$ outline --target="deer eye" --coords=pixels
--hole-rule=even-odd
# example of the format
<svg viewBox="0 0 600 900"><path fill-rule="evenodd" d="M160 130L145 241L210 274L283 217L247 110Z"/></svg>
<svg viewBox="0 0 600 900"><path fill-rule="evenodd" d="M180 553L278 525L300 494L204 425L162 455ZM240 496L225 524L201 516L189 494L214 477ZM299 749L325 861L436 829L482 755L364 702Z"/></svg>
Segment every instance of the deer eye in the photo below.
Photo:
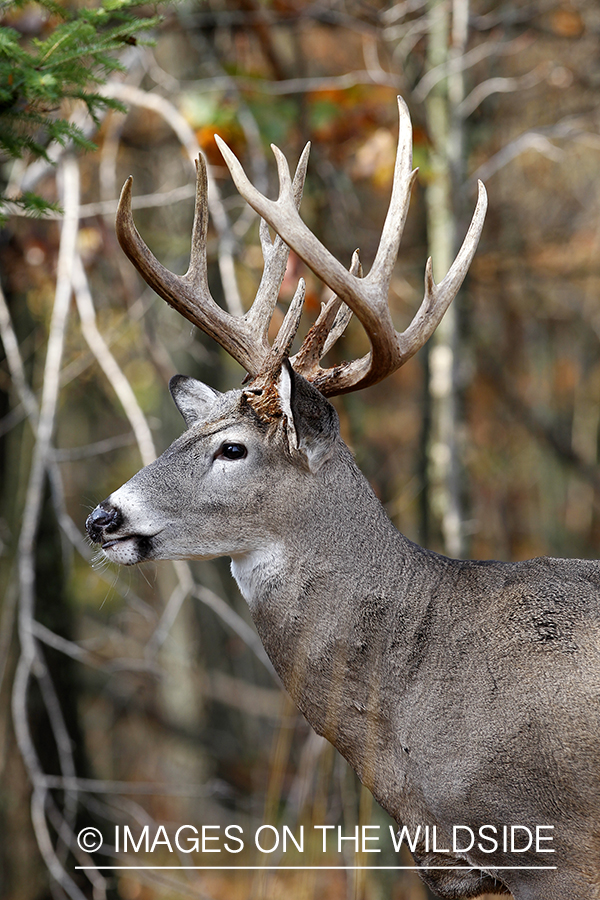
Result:
<svg viewBox="0 0 600 900"><path fill-rule="evenodd" d="M216 458L229 460L233 461L242 459L247 456L247 449L243 444L231 442L233 443L224 443L216 455Z"/></svg>

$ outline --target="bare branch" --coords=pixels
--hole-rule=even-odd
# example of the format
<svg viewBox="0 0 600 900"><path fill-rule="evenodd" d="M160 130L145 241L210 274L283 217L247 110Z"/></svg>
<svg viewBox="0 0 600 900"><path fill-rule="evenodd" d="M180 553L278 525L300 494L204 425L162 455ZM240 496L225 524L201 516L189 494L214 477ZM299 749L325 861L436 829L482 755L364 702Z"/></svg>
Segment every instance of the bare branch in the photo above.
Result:
<svg viewBox="0 0 600 900"><path fill-rule="evenodd" d="M34 636L35 582L35 543L42 503L45 473L50 455L60 381L60 371L71 293L71 283L78 225L79 173L75 161L67 156L62 165L65 215L62 229L58 260L57 281L44 372L44 380L34 450L18 548L19 596L19 633L21 652L13 689L13 718L18 745L34 788L32 800L32 819L40 850L51 873L72 900L84 900L82 893L65 871L52 845L45 817L46 789L41 786L41 770L30 733L27 715L27 697L29 681L32 673L37 677L57 748L62 772L71 778L75 773L71 745L57 697ZM76 798L66 793L65 800L67 818L73 820ZM34 409L29 398L32 414Z"/></svg>
<svg viewBox="0 0 600 900"><path fill-rule="evenodd" d="M488 180L497 172L526 151L533 150L550 159L557 161L562 158L562 151L551 142L550 136L536 131L529 131L512 141L484 163L469 179L470 183L480 175Z"/></svg>
<svg viewBox="0 0 600 900"><path fill-rule="evenodd" d="M46 806L48 798L48 791L45 787L34 786L31 803L31 815L38 846L48 869L53 877L71 900L88 900L77 885L66 872L55 853L48 827L46 815Z"/></svg>
<svg viewBox="0 0 600 900"><path fill-rule="evenodd" d="M403 2L396 3L388 9L383 11L380 17L384 24L388 25L397 22L409 14L423 8L426 4L427 0L403 0Z"/></svg>
<svg viewBox="0 0 600 900"><path fill-rule="evenodd" d="M131 445L135 440L135 435L131 432L126 432L121 434L85 445L56 449L52 449L52 457L55 462L70 462L78 460L87 459L107 453L111 453L116 449Z"/></svg>
<svg viewBox="0 0 600 900"><path fill-rule="evenodd" d="M129 795L201 797L211 796L215 790L210 785L200 786L196 784L172 784L152 782L131 782L77 778L70 779L62 776L45 775L44 780L46 788L76 791L80 793Z"/></svg>
<svg viewBox="0 0 600 900"><path fill-rule="evenodd" d="M548 67L545 63L522 76L505 78L499 77L489 79L477 85L457 108L457 114L465 118L471 115L486 98L496 93L510 93L522 90L526 90L544 80L548 72Z"/></svg>
<svg viewBox="0 0 600 900"><path fill-rule="evenodd" d="M161 116L171 127L185 149L192 166L200 153L200 148L194 132L190 126L173 104L159 95L146 92L138 88L116 82L110 82L101 89L106 96L111 96L133 105L152 110ZM209 208L219 235L219 265L224 294L228 308L231 314L239 316L243 313L243 309L235 275L233 259L233 241L218 187L209 170L207 176L210 186Z"/></svg>
<svg viewBox="0 0 600 900"><path fill-rule="evenodd" d="M278 681L269 659L255 630L249 625L220 597L208 588L195 583L191 575L190 568L185 562L177 561L173 564L180 579L189 594L195 597L214 612L254 653L274 678Z"/></svg>
<svg viewBox="0 0 600 900"><path fill-rule="evenodd" d="M95 310L81 258L78 253L74 259L73 278L73 285L84 338L115 392L126 414L136 438L143 464L147 465L157 457L152 436L145 417L130 385L97 327Z"/></svg>
<svg viewBox="0 0 600 900"><path fill-rule="evenodd" d="M414 102L419 103L423 101L433 88L437 84L448 76L465 70L477 64L488 57L496 55L507 55L520 52L530 41L529 37L525 36L510 42L498 42L486 41L463 54L439 65L429 70L416 86L412 94Z"/></svg>
<svg viewBox="0 0 600 900"><path fill-rule="evenodd" d="M183 185L167 191L146 195L138 195L132 199L132 209L140 209L157 208L171 205L178 202L189 199L195 195L195 188L191 185ZM80 219L95 217L99 215L106 216L114 216L118 207L118 200L103 200L81 205L80 210ZM62 213L50 210L39 215L7 202L6 208L10 215L26 218L34 218L38 220L59 221L63 218Z"/></svg>
<svg viewBox="0 0 600 900"><path fill-rule="evenodd" d="M39 410L35 397L28 384L16 336L4 294L0 284L0 335L5 351L7 361L13 384L29 418L35 426L37 423Z"/></svg>

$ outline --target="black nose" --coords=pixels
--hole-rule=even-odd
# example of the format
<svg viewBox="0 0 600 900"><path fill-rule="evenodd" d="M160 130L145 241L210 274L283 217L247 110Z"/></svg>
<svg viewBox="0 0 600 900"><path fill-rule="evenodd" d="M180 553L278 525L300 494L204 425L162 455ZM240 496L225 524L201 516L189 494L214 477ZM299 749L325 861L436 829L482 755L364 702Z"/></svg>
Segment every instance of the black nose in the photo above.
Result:
<svg viewBox="0 0 600 900"><path fill-rule="evenodd" d="M95 508L86 520L86 529L91 540L96 543L101 542L104 531L114 531L120 523L121 519L121 515L118 509L114 507L106 507L101 504Z"/></svg>

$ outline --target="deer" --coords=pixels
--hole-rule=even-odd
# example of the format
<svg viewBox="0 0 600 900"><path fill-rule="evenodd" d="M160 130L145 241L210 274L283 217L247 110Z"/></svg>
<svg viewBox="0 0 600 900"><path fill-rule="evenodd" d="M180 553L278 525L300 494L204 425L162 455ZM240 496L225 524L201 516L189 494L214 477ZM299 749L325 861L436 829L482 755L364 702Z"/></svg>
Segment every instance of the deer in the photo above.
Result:
<svg viewBox="0 0 600 900"><path fill-rule="evenodd" d="M216 138L238 192L259 215L264 268L253 305L243 316L233 316L213 300L207 280L207 172L199 156L190 266L185 276L174 275L155 258L137 231L131 212L131 177L123 187L115 223L120 245L143 278L168 304L218 342L248 373L241 386L222 393L191 377L175 375L168 386L187 428L164 453L96 507L86 521L87 533L111 562L128 566L148 560L231 558L231 569L274 669L312 728L335 746L381 806L412 839L410 848L421 877L440 898L474 898L484 893L513 895L516 900L587 900L600 897L600 571L597 561L544 558L515 562L452 559L416 545L395 528L340 436L338 415L328 398L375 385L407 362L432 335L467 274L482 231L488 199L482 183L467 234L448 273L438 285L427 260L423 302L404 332L396 332L387 299L413 184L411 120L406 104L398 97L399 135L391 198L372 268L364 277L357 252L346 270L305 224L298 213L309 154L306 146L293 179L282 151L273 146L279 177L279 199L270 200L253 186L233 151ZM302 313L305 287L301 279L274 340L268 334L291 248L332 292L295 355L291 351ZM327 367L320 365L354 314L370 338L370 351L361 358Z"/></svg>

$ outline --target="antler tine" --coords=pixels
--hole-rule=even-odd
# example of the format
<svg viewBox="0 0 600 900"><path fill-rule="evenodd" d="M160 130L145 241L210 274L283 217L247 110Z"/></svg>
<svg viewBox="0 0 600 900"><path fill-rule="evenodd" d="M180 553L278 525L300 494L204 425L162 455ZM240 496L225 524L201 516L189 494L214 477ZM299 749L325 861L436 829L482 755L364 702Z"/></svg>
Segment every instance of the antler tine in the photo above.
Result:
<svg viewBox="0 0 600 900"><path fill-rule="evenodd" d="M294 202L291 179L285 158L279 149L272 145L272 149L276 157L280 179L280 193L277 201L270 200L260 193L250 182L236 156L219 136L215 134L215 139L223 156L238 191L244 198L274 229L279 235L335 293L343 296L344 301L352 292L348 271L326 249L300 218Z"/></svg>
<svg viewBox="0 0 600 900"><path fill-rule="evenodd" d="M122 190L116 217L116 233L122 249L152 289L183 316L214 339L254 377L272 364L281 347L288 353L299 323L305 289L299 286L282 325L282 332L273 348L268 343L268 329L286 268L289 249L278 235L272 242L267 230L261 237L265 259L265 266L257 296L250 310L242 317L233 316L221 308L214 300L210 292L207 277L206 245L208 225L208 177L204 159L201 154L196 162L197 179L195 208L189 269L184 276L175 275L158 261L142 239L134 223L131 209L132 177L128 178ZM292 187L295 202L300 205L311 144L308 144L300 159Z"/></svg>
<svg viewBox="0 0 600 900"><path fill-rule="evenodd" d="M116 233L122 249L150 287L183 316L214 339L252 375L258 374L270 349L268 343L258 340L245 318L233 316L221 308L213 299L207 282L206 243L208 216L206 164L200 154L197 163L197 186L190 267L184 276L176 275L161 264L147 247L134 224L131 208L132 176L128 178L122 190L116 217Z"/></svg>
<svg viewBox="0 0 600 900"><path fill-rule="evenodd" d="M325 370L320 367L320 361L333 346L345 330L353 314L351 309L342 301L340 297L334 294L323 304L319 315L307 334L299 351L290 361L296 370L309 380L313 380L317 377L323 375ZM351 274L362 277L362 269L358 249L353 254L351 265L349 270Z"/></svg>
<svg viewBox="0 0 600 900"><path fill-rule="evenodd" d="M305 297L306 287L304 279L300 278L298 285L276 337L271 348L270 353L264 365L264 372L270 376L279 373L283 360L289 357L291 347L299 326Z"/></svg>
<svg viewBox="0 0 600 900"><path fill-rule="evenodd" d="M372 384L381 379L395 368L396 335L387 304L378 303L377 289L365 279L359 279L348 272L343 266L323 245L302 221L295 207L290 187L291 181L285 160L278 148L272 148L277 160L281 180L278 201L272 201L265 197L252 185L234 154L221 139L215 136L236 187L245 200L264 218L309 267L353 310L367 331L373 348L368 367L361 366L360 376L354 371L356 367L348 364L353 369L352 384L344 377L339 384L339 377L333 378L325 384L318 382L319 389L328 396Z"/></svg>
<svg viewBox="0 0 600 900"><path fill-rule="evenodd" d="M465 278L475 253L484 223L487 207L487 193L484 184L479 179L477 204L468 230L460 249L450 269L442 281L437 286L434 280L431 256L427 261L425 273L425 294L420 307L407 329L398 337L400 354L402 358L402 364L415 354L431 336L458 292Z"/></svg>
<svg viewBox="0 0 600 900"><path fill-rule="evenodd" d="M411 188L416 174L412 171L412 138L409 113L403 101L398 97L400 122L399 139L391 201L374 264L370 273L363 279L349 272L326 249L300 218L293 201L290 175L284 156L278 148L272 147L278 166L280 189L277 201L268 200L251 184L238 160L221 139L217 141L238 191L246 200L276 231L281 237L359 318L371 342L371 352L362 358L329 370L322 370L312 378L314 384L327 396L353 391L376 383L401 366L430 336L461 285L481 234L487 201L484 187L480 185L477 205L469 231L457 258L443 281L436 287L429 267L426 276L425 297L412 323L400 335L394 328L387 300L390 280L407 212Z"/></svg>
<svg viewBox="0 0 600 900"><path fill-rule="evenodd" d="M208 174L204 159L200 156L195 160L196 176L196 186L194 216L191 242L190 261L186 277L192 285L200 290L210 293L208 288L206 247L208 228Z"/></svg>
<svg viewBox="0 0 600 900"><path fill-rule="evenodd" d="M260 227L260 238L264 261L263 273L254 302L245 317L250 327L261 335L262 342L268 346L268 331L286 269L290 250L277 233L271 241L267 222L261 218ZM298 163L292 186L295 208L299 208L302 197L311 145L309 141L305 146Z"/></svg>
<svg viewBox="0 0 600 900"><path fill-rule="evenodd" d="M376 256L370 271L366 277L365 281L379 284L387 302L387 295L408 212L412 189L418 170L412 170L412 125L408 108L402 97L397 96L399 120L398 146L394 170L392 193Z"/></svg>

